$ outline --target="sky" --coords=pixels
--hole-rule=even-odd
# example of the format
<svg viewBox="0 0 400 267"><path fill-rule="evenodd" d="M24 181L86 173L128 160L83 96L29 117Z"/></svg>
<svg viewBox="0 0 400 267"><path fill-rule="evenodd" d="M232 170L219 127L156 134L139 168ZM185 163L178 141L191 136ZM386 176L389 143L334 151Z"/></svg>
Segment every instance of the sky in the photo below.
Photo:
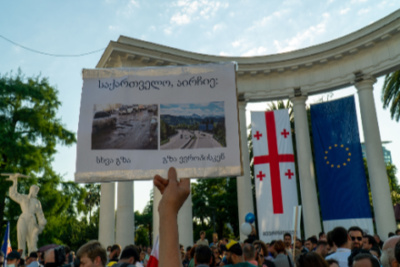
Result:
<svg viewBox="0 0 400 267"><path fill-rule="evenodd" d="M246 0L238 1L184 0L172 1L110 0L60 1L40 0L0 1L0 75L17 72L19 67L26 77L38 76L45 77L59 90L59 100L63 103L57 115L68 129L77 133L82 83L82 68L95 68L104 50L111 41L116 41L120 35L198 53L228 56L240 56L244 57L282 53L320 44L354 32L386 16L400 8L400 0L322 0L318 1L304 0ZM393 141L385 147L391 150L394 164L400 168L400 122L392 121L388 110L383 110L380 98L383 78L379 78L374 87L374 93L382 141ZM58 152L55 156L53 168L67 180L74 180L76 153L76 146L66 147L58 146ZM135 210L142 211L149 198L149 190L153 187L150 181L135 182ZM355 88L346 88L328 96L332 98L356 94ZM247 105L247 110L265 110L268 106L264 103ZM308 103L315 101L321 96L311 97ZM359 135L363 142L362 127Z"/></svg>

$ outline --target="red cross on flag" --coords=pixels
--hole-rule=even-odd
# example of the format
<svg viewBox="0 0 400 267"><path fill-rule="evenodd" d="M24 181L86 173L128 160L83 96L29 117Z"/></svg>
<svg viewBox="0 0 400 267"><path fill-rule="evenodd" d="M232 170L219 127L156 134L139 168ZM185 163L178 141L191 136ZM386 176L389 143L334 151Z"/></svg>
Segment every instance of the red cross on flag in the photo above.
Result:
<svg viewBox="0 0 400 267"><path fill-rule="evenodd" d="M251 112L252 130L253 156L255 181L259 231L260 237L264 242L268 242L278 239L283 239L283 234L288 232L293 234L293 207L298 205L296 181L292 138L288 110L275 110L277 111L259 112Z"/></svg>

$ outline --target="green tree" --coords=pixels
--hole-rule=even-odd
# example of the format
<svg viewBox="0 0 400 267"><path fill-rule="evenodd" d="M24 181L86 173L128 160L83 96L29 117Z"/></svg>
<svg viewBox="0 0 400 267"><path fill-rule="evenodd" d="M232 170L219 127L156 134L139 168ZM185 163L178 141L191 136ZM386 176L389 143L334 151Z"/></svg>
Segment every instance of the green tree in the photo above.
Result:
<svg viewBox="0 0 400 267"><path fill-rule="evenodd" d="M391 118L397 120L395 121L399 121L400 117L400 70L399 70L387 75L386 75L384 83L382 90L382 97L383 107L386 109L390 104L390 108Z"/></svg>
<svg viewBox="0 0 400 267"><path fill-rule="evenodd" d="M142 213L135 211L135 225L137 229L135 233L135 243L139 245L142 245L147 246L152 244L153 237L151 235L153 228L153 191L151 191L150 196L150 200L145 207ZM147 236L144 235L145 232ZM138 229L140 229L139 233Z"/></svg>
<svg viewBox="0 0 400 267"><path fill-rule="evenodd" d="M60 178L52 172L51 165L56 149L56 144L71 145L76 141L75 134L67 129L62 125L61 121L56 115L57 111L61 104L57 97L57 90L49 84L48 79L39 77L25 78L19 70L17 75L8 75L0 76L0 173L15 172L23 173L29 175L31 179L20 179L19 184L19 192L23 193L27 193L30 185L38 183L42 187L42 191L38 196L43 196L46 190L37 177L42 176L49 180L45 183L51 181L50 177L56 180L52 181L57 184ZM1 225L4 225L5 219L15 223L16 219L20 212L19 206L8 198L7 193L9 186L12 184L4 179L0 179L0 219ZM56 205L55 209L61 208Z"/></svg>

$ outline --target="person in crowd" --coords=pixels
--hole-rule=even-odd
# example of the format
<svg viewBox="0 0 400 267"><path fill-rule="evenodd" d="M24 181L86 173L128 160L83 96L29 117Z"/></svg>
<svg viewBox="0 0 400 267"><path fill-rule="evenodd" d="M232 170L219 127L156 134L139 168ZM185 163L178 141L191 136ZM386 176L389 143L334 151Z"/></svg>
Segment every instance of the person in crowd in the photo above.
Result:
<svg viewBox="0 0 400 267"><path fill-rule="evenodd" d="M26 265L28 267L38 267L40 266L38 260L38 256L36 252L31 252L26 260L25 266Z"/></svg>
<svg viewBox="0 0 400 267"><path fill-rule="evenodd" d="M363 238L363 240L362 249L370 251L373 246L378 246L378 245L373 236L369 235L365 235Z"/></svg>
<svg viewBox="0 0 400 267"><path fill-rule="evenodd" d="M329 248L329 250L327 256L334 253L334 251L335 253L337 248L336 246L333 242L332 237L332 231L329 231L327 234L327 240Z"/></svg>
<svg viewBox="0 0 400 267"><path fill-rule="evenodd" d="M360 227L356 226L353 226L348 229L348 233L351 239L351 249L358 248L356 249L361 249L363 245L363 231Z"/></svg>
<svg viewBox="0 0 400 267"><path fill-rule="evenodd" d="M302 239L296 238L295 248L301 251L299 252L302 254L304 254L308 252L308 251L304 246L304 241Z"/></svg>
<svg viewBox="0 0 400 267"><path fill-rule="evenodd" d="M338 262L340 267L348 267L348 257L350 256L351 252L350 248L351 244L349 236L345 228L341 227L337 227L332 230L332 240L334 244L335 244L337 248L336 252L333 253L326 257L327 261L329 259L334 259Z"/></svg>
<svg viewBox="0 0 400 267"><path fill-rule="evenodd" d="M400 266L400 261L397 260L395 256L395 248L397 243L400 239L400 236L398 236L394 235L384 242L382 249L381 261L382 267L389 267Z"/></svg>
<svg viewBox="0 0 400 267"><path fill-rule="evenodd" d="M105 267L107 262L107 255L106 251L98 241L94 240L88 242L79 248L76 254L77 258L78 259L80 263L79 267Z"/></svg>
<svg viewBox="0 0 400 267"><path fill-rule="evenodd" d="M380 267L380 263L379 262L373 255L366 253L359 253L353 258L353 262L352 267Z"/></svg>
<svg viewBox="0 0 400 267"><path fill-rule="evenodd" d="M191 259L188 265L188 267L194 267L195 265L194 258L195 252L197 245L196 243L191 249L190 252L190 257Z"/></svg>
<svg viewBox="0 0 400 267"><path fill-rule="evenodd" d="M327 255L329 251L329 246L327 242L323 240L319 241L318 241L315 251L318 254L323 258L325 258Z"/></svg>
<svg viewBox="0 0 400 267"><path fill-rule="evenodd" d="M226 257L228 265L226 266L245 267L253 267L255 266L245 261L244 260L242 247L241 246L237 241L232 240L226 245L227 251Z"/></svg>
<svg viewBox="0 0 400 267"><path fill-rule="evenodd" d="M209 267L212 261L212 252L208 245L198 245L195 250L194 260L195 264L196 267Z"/></svg>
<svg viewBox="0 0 400 267"><path fill-rule="evenodd" d="M318 241L316 237L314 236L312 236L308 238L305 242L305 246L309 252L314 251L315 251L315 250L317 246Z"/></svg>
<svg viewBox="0 0 400 267"><path fill-rule="evenodd" d="M18 267L20 263L21 257L20 253L16 251L11 251L6 257L7 262L7 266L10 267Z"/></svg>
<svg viewBox="0 0 400 267"><path fill-rule="evenodd" d="M189 245L186 249L185 257L183 261L182 262L183 267L187 267L188 266L191 259L190 252L192 247L190 246Z"/></svg>
<svg viewBox="0 0 400 267"><path fill-rule="evenodd" d="M375 240L378 244L380 249L382 249L383 245L383 241L381 240L379 235L377 234L375 234L374 237Z"/></svg>
<svg viewBox="0 0 400 267"><path fill-rule="evenodd" d="M219 250L217 246L211 246L212 256L213 254L214 260L214 266L220 266L222 260L220 251Z"/></svg>
<svg viewBox="0 0 400 267"><path fill-rule="evenodd" d="M274 260L277 254L277 253L274 247L276 241L274 240L273 240L269 243L268 250L268 254L267 259Z"/></svg>
<svg viewBox="0 0 400 267"><path fill-rule="evenodd" d="M209 246L209 243L207 239L205 238L206 234L204 230L200 231L200 239L195 243L198 245L204 245Z"/></svg>
<svg viewBox="0 0 400 267"><path fill-rule="evenodd" d="M372 246L372 248L368 251L374 256L380 261L381 254L381 250L378 245L376 246Z"/></svg>
<svg viewBox="0 0 400 267"><path fill-rule="evenodd" d="M243 249L243 253L244 261L249 262L249 263L255 265L253 266L258 266L259 264L257 260L256 259L256 252L254 246L251 244L244 244Z"/></svg>
<svg viewBox="0 0 400 267"><path fill-rule="evenodd" d="M258 266L275 267L275 265L272 257L268 256L268 249L266 245L263 241L259 240L257 240L253 242L253 244L256 254L256 260L258 260Z"/></svg>
<svg viewBox="0 0 400 267"><path fill-rule="evenodd" d="M117 267L136 267L137 265L136 263L140 262L140 256L136 247L137 246L131 245L127 245L123 250L121 254L121 256L118 262L112 266Z"/></svg>
<svg viewBox="0 0 400 267"><path fill-rule="evenodd" d="M284 234L284 239L283 239L285 246L286 250L291 251L292 239L292 238L291 234L287 232L287 233Z"/></svg>
<svg viewBox="0 0 400 267"><path fill-rule="evenodd" d="M289 255L287 253L284 242L281 240L277 240L274 244L274 248L277 253L277 254L274 260L274 263L276 267L293 267L294 265L293 261Z"/></svg>
<svg viewBox="0 0 400 267"><path fill-rule="evenodd" d="M110 254L109 256L109 260L107 264L108 267L109 267L115 264L119 261L119 256L121 252L121 246L117 244L114 244L111 248Z"/></svg>
<svg viewBox="0 0 400 267"><path fill-rule="evenodd" d="M305 254L303 254L298 258L296 266L299 267L329 267L329 265L327 261L317 253L315 252L309 252Z"/></svg>
<svg viewBox="0 0 400 267"><path fill-rule="evenodd" d="M4 265L4 261L5 259L4 254L0 249L0 267L3 267Z"/></svg>
<svg viewBox="0 0 400 267"><path fill-rule="evenodd" d="M400 229L396 229L395 234L396 235L400 235Z"/></svg>
<svg viewBox="0 0 400 267"><path fill-rule="evenodd" d="M213 241L210 245L210 247L213 246L218 246L218 241L219 241L218 237L218 233L214 232L213 235Z"/></svg>

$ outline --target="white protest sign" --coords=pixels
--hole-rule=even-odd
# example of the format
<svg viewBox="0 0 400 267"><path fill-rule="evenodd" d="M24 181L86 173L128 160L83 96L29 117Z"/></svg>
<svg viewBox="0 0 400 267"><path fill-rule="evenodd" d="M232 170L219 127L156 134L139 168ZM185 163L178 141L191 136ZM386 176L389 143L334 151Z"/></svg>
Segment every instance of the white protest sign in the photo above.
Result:
<svg viewBox="0 0 400 267"><path fill-rule="evenodd" d="M78 182L99 182L144 179L152 179L155 174L165 175L170 166L177 168L179 177L193 177L197 178L208 177L235 176L242 174L239 139L235 63L212 64L175 67L162 67L110 69L84 69L82 94L78 132L76 173L74 178Z"/></svg>

